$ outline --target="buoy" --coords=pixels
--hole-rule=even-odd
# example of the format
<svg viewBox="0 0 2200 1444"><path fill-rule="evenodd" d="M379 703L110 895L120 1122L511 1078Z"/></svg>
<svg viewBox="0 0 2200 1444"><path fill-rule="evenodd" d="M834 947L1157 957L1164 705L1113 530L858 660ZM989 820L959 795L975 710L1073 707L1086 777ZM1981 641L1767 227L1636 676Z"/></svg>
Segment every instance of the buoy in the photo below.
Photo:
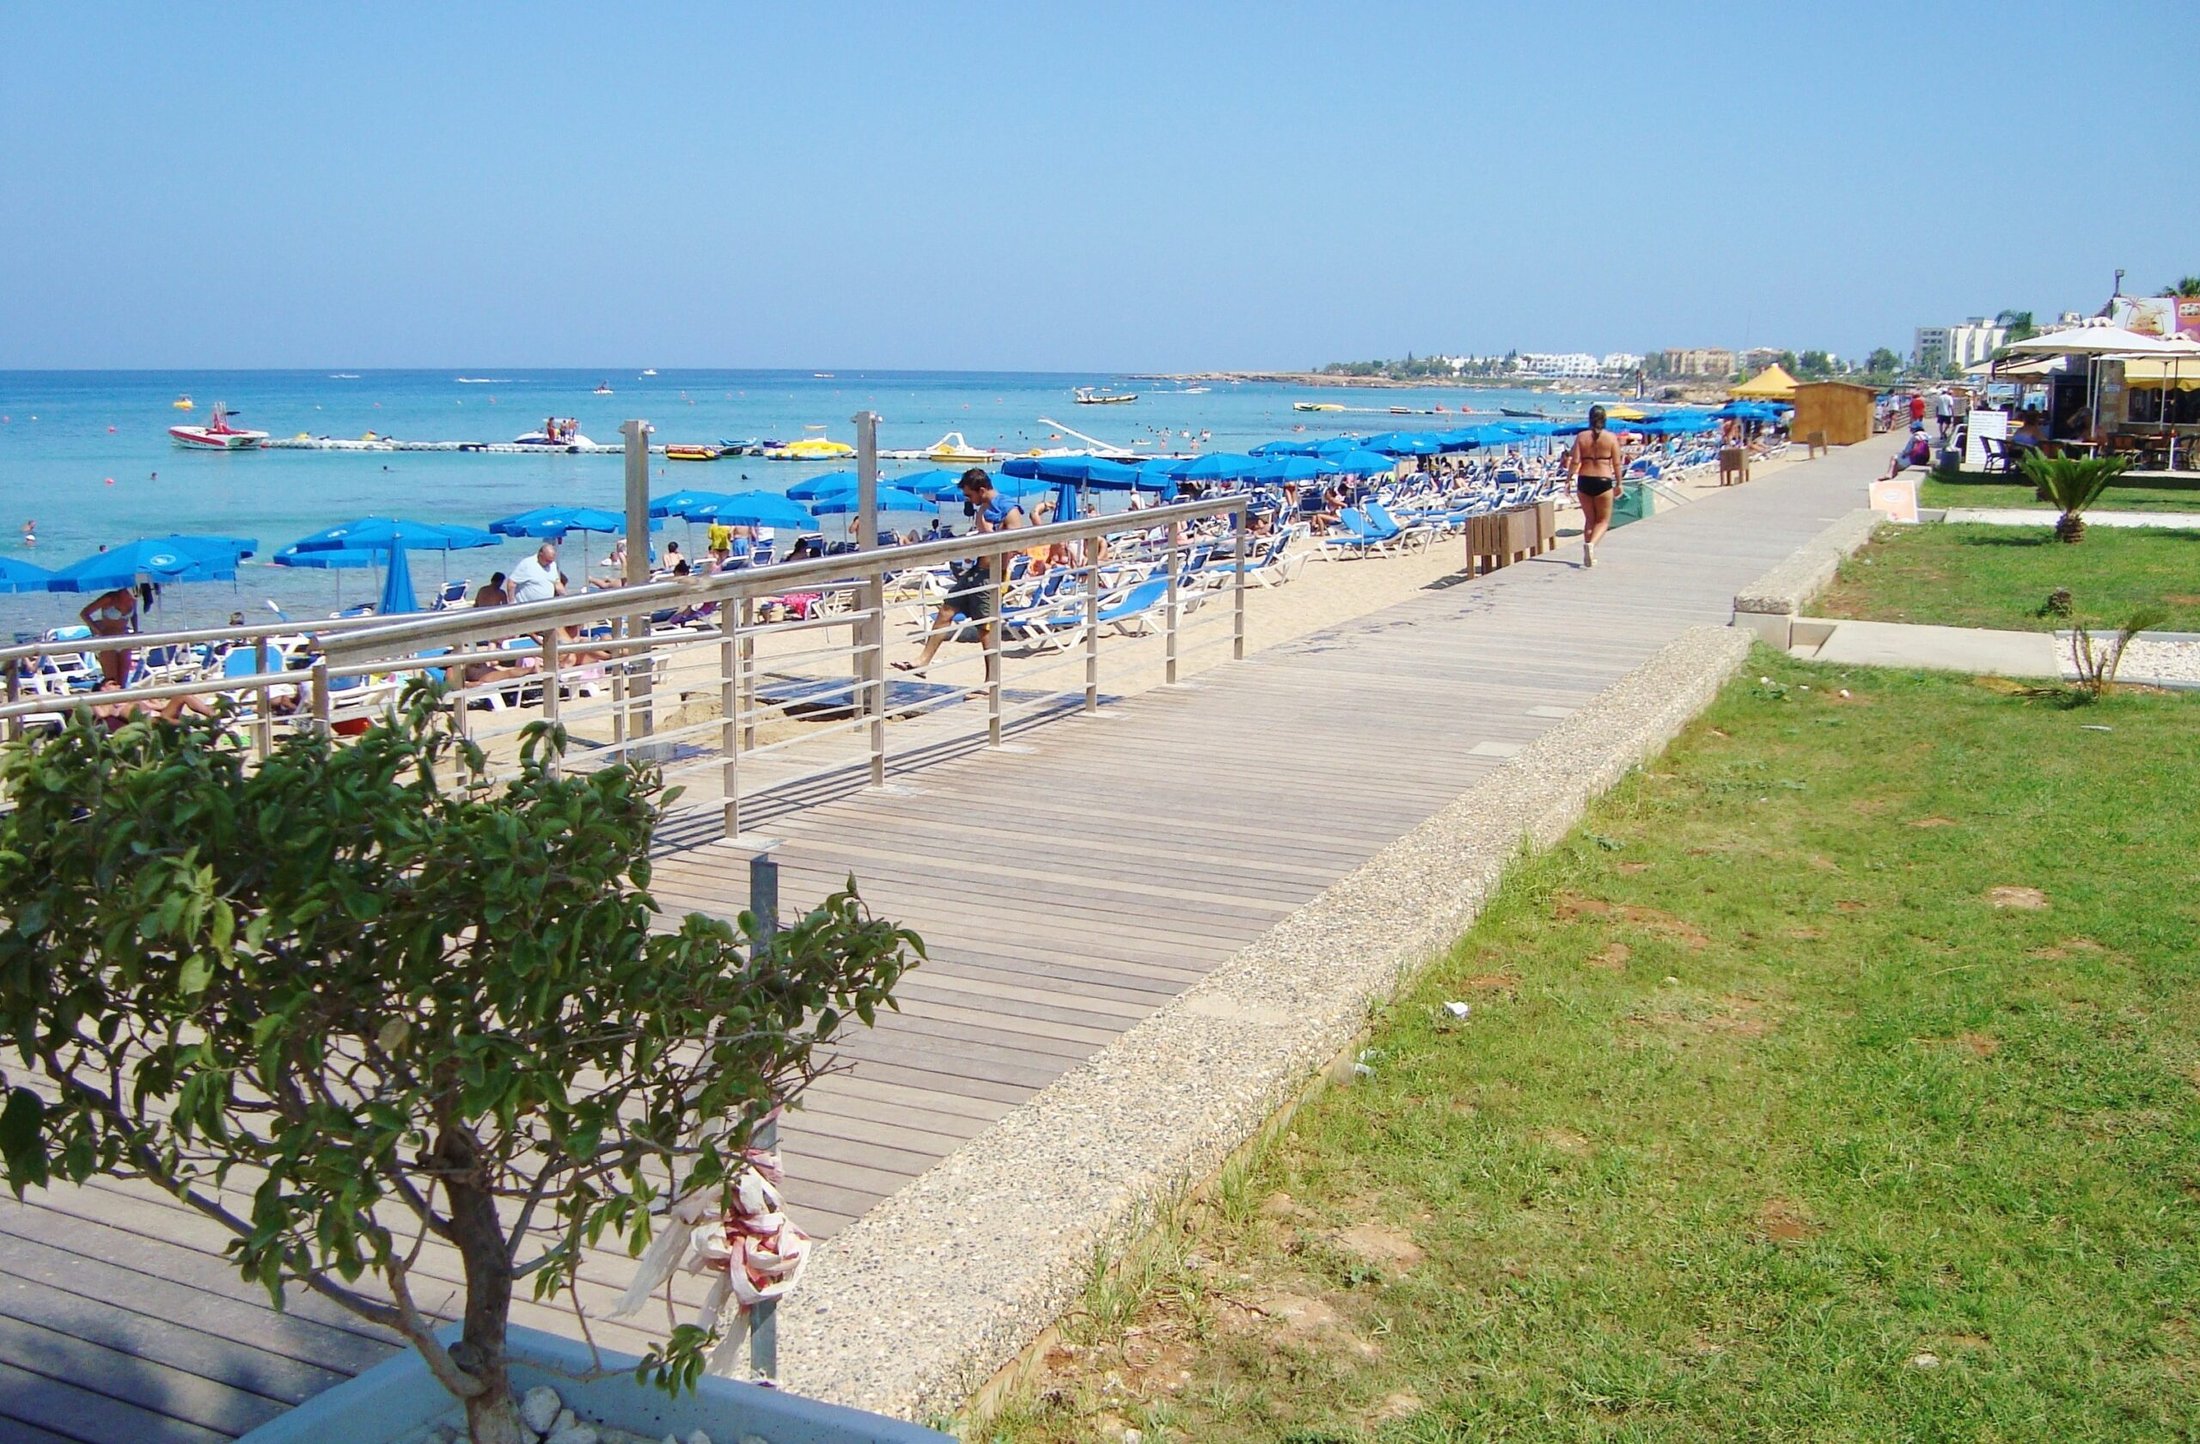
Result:
<svg viewBox="0 0 2200 1444"><path fill-rule="evenodd" d="M110 486L116 485L113 477L107 477L105 480L105 485Z"/></svg>
<svg viewBox="0 0 2200 1444"><path fill-rule="evenodd" d="M115 434L117 430L117 426L111 425L107 429L108 434Z"/></svg>

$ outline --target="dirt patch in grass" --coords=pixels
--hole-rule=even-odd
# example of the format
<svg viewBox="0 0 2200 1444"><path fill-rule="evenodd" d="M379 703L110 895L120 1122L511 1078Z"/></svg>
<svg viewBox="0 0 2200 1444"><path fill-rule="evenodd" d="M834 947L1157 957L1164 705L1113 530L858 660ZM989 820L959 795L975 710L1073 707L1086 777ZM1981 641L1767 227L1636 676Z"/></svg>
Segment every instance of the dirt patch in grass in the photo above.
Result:
<svg viewBox="0 0 2200 1444"><path fill-rule="evenodd" d="M1766 1202L1757 1212L1756 1229L1761 1237L1774 1244L1790 1244L1802 1242L1816 1235L1820 1230L1800 1204L1784 1198L1774 1198Z"/></svg>
<svg viewBox="0 0 2200 1444"><path fill-rule="evenodd" d="M1691 949L1701 949L1709 943L1709 938L1697 928L1672 913L1649 906L1612 903L1602 900L1569 893L1560 895L1555 904L1555 917L1562 922L1584 917L1615 919L1674 940Z"/></svg>
<svg viewBox="0 0 2200 1444"><path fill-rule="evenodd" d="M1407 1231L1376 1222L1362 1222L1326 1235L1324 1240L1331 1248L1389 1274L1403 1273L1421 1263L1427 1255Z"/></svg>
<svg viewBox="0 0 2200 1444"><path fill-rule="evenodd" d="M1957 826L1956 820L1942 816L1934 815L1909 821L1906 826L1916 829L1933 829Z"/></svg>
<svg viewBox="0 0 2200 1444"><path fill-rule="evenodd" d="M1989 889L1985 896L1991 906L1998 909L2043 910L2050 905L2045 893L2039 889L2020 885L1999 885Z"/></svg>
<svg viewBox="0 0 2200 1444"><path fill-rule="evenodd" d="M1589 967L1615 972L1624 970L1632 955L1632 951L1627 944L1612 940L1601 951L1585 960Z"/></svg>

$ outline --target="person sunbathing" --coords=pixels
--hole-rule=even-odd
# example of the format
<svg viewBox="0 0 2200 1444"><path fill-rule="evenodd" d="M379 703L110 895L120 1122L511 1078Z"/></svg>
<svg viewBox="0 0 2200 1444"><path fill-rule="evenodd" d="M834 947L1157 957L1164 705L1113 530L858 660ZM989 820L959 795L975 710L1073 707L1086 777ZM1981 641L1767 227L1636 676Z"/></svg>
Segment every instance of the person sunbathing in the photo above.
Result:
<svg viewBox="0 0 2200 1444"><path fill-rule="evenodd" d="M218 710L197 696L180 695L162 699L124 698L105 702L93 701L91 707L93 717L109 732L118 731L130 721L147 716L171 723L179 722L185 714L213 718L220 716ZM94 691L93 696L123 691L120 684L104 680Z"/></svg>

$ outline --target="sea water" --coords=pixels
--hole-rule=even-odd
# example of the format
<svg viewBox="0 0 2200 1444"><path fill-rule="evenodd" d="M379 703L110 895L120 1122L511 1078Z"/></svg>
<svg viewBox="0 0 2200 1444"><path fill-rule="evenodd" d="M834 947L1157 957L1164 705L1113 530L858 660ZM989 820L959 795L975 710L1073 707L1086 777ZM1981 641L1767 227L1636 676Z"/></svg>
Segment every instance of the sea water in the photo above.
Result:
<svg viewBox="0 0 2200 1444"><path fill-rule="evenodd" d="M972 446L1013 452L1085 445L1069 428L1102 442L1155 455L1242 449L1276 437L1447 428L1463 410L1580 409L1580 400L1487 390L1335 388L1216 381L1206 390L1102 375L919 372L663 371L504 368L394 371L0 372L0 549L52 569L109 545L176 532L250 536L260 543L235 580L164 588L159 620L174 627L219 623L235 610L265 620L268 600L295 618L317 617L376 595L373 573L293 570L268 563L277 549L322 528L369 515L474 525L550 503L623 507L623 464L619 455L180 450L167 437L168 426L209 422L215 402L226 403L236 425L287 436L508 443L553 416L575 418L591 440L617 446L624 419L649 420L656 444L821 436L853 444L855 412L878 412L881 449L924 449L955 430ZM801 478L853 463L802 464L741 457L691 464L652 457L652 493L681 489L782 491ZM494 549L412 555L415 585L424 603L443 579L481 582L537 544L515 541ZM0 593L0 636L74 622L84 596ZM575 584L612 539L574 534L563 552ZM1071 393L1083 384L1139 393L1127 406L1077 406ZM693 556L701 539L676 520L664 531ZM1341 404L1346 412L1297 413L1293 401ZM886 478L933 464L885 462ZM1446 411L1442 416L1392 416L1390 407ZM36 521L36 547L24 546L23 522ZM826 517L828 537L845 524Z"/></svg>

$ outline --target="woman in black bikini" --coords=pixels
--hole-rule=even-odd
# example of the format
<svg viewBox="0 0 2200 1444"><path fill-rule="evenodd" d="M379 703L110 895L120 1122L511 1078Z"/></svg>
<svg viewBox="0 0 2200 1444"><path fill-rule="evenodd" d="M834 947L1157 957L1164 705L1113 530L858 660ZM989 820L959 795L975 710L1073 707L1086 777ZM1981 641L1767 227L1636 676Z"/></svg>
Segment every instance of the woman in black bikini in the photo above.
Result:
<svg viewBox="0 0 2200 1444"><path fill-rule="evenodd" d="M1606 412L1602 406L1593 406L1588 414L1589 429L1578 434L1564 464L1573 481L1584 518L1584 567L1595 565L1595 547L1608 528L1614 502L1620 491L1623 457L1619 439L1606 430Z"/></svg>

